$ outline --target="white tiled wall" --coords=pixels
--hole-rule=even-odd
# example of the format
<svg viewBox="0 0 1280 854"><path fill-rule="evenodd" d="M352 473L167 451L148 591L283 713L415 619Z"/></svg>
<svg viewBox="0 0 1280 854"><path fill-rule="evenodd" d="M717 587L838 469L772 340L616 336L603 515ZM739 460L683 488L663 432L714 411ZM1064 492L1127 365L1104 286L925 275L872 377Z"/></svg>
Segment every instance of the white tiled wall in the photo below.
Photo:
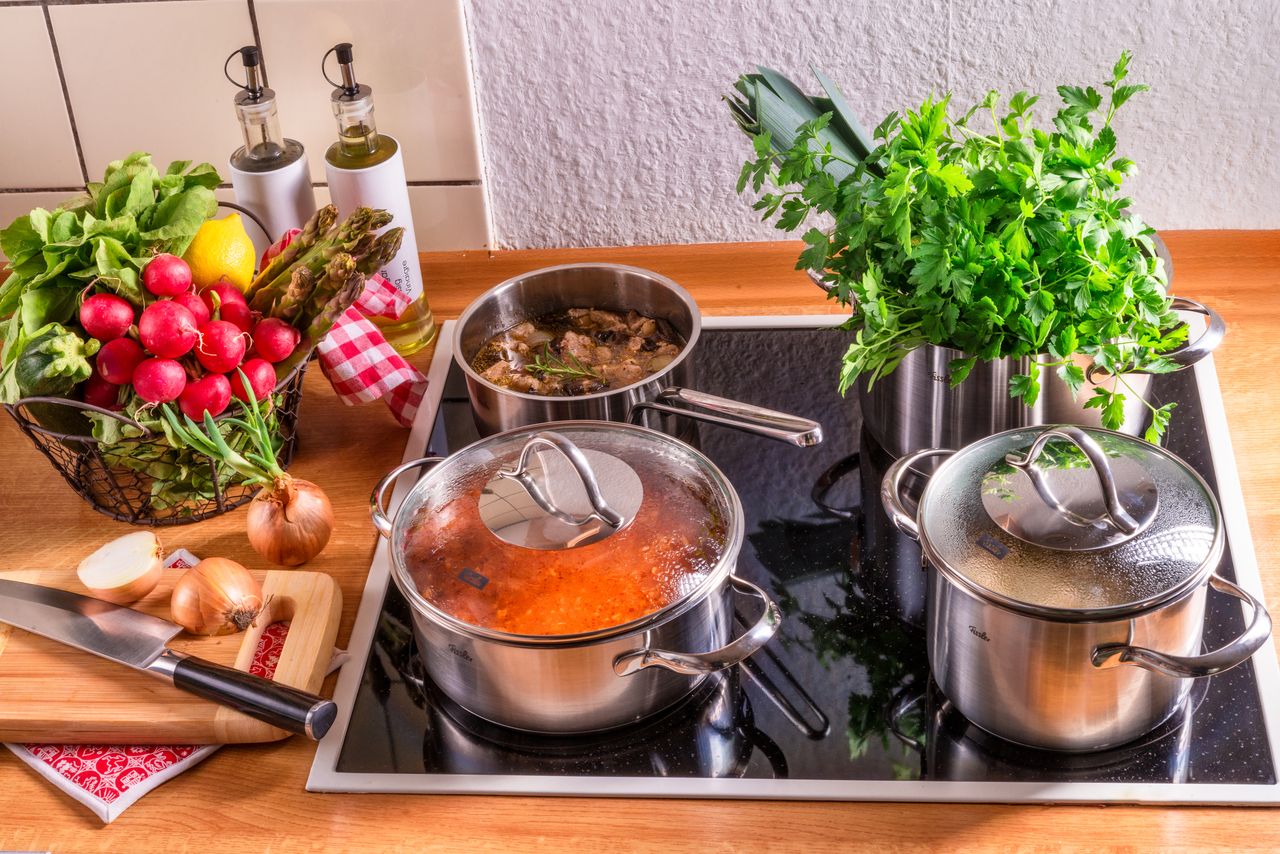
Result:
<svg viewBox="0 0 1280 854"><path fill-rule="evenodd" d="M208 160L225 174L228 157L242 142L232 103L235 89L222 75L225 58L241 45L259 43L270 87L276 91L283 132L307 146L318 203L328 201L322 154L335 137L329 86L320 75L320 58L335 42L353 42L357 77L373 88L379 129L396 137L402 146L420 250L478 249L490 247L486 191L483 187L468 48L460 0L82 0L37 0L0 5L0 79L23 83L7 89L5 131L0 134L0 227L35 206L51 207L100 175L106 164L135 150L148 150L161 166L174 159ZM243 72L233 59L232 77Z"/></svg>

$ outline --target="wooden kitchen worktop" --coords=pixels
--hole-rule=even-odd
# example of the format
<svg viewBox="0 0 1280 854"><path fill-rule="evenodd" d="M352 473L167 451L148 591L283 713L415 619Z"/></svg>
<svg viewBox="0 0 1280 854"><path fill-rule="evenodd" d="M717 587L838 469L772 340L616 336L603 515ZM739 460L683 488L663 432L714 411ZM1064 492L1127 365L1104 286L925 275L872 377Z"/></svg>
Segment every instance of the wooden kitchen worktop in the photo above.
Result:
<svg viewBox="0 0 1280 854"><path fill-rule="evenodd" d="M446 850L487 851L608 851L640 847L699 852L871 847L888 850L991 848L1170 850L1275 850L1280 848L1280 814L1266 809L826 803L309 794L303 791L314 751L311 743L296 738L275 745L226 747L189 772L146 796L109 827L0 749L0 850L219 852ZM1268 602L1280 607L1280 571L1271 558L1280 552L1280 399L1275 391L1276 349L1280 336L1280 232L1185 232L1164 235L1175 259L1175 292L1211 303L1227 321L1229 333L1216 359ZM610 249L431 254L425 257L426 280L437 317L454 317L481 290L517 272L569 261L606 260L649 267L688 286L706 314L824 313L833 307L793 268L795 244L740 244ZM368 495L379 476L398 462L407 436L380 404L348 409L339 403L317 369L307 375L296 474L322 484L333 501L338 523L331 544L308 568L334 574L345 595L340 645L346 643L376 538L367 517ZM7 418L0 418L0 567L71 566L104 540L128 529L94 512L68 489ZM243 535L244 511L193 526L161 530L165 544L260 565ZM413 357L425 369L430 352Z"/></svg>

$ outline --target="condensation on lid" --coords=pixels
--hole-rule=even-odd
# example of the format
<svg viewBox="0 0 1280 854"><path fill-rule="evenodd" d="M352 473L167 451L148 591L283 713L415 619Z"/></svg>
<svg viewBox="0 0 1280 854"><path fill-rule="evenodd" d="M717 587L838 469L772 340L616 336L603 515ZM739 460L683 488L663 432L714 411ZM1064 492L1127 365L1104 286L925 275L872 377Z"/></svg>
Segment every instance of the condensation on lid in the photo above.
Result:
<svg viewBox="0 0 1280 854"><path fill-rule="evenodd" d="M1009 453L1025 451L1043 428L1004 432L965 448L944 463L932 477L921 500L918 516L923 541L931 558L976 587L1000 598L1035 608L1088 611L1143 607L1186 583L1201 572L1219 547L1220 523L1216 502L1198 476L1173 454L1135 438L1102 431L1088 430L1110 459L1141 465L1154 485L1160 503L1154 519L1136 535L1117 545L1082 552L1042 547L1012 536L993 520L983 502L983 491L1000 488L988 475Z"/></svg>

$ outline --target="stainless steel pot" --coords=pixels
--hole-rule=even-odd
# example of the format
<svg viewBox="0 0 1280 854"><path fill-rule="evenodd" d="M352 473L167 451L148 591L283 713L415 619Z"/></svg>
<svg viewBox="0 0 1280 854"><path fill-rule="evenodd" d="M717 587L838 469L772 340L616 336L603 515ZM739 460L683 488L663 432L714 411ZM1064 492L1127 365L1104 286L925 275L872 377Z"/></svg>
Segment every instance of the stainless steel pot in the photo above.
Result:
<svg viewBox="0 0 1280 854"><path fill-rule="evenodd" d="M965 717L988 732L1023 745L1060 750L1094 750L1122 744L1154 728L1182 707L1194 678L1210 676L1246 661L1270 637L1271 621L1260 601L1215 572L1225 540L1217 502L1204 481L1181 460L1164 450L1119 433L1061 426L1005 431L957 451L926 449L899 459L885 474L881 501L896 526L919 541L929 573L927 626L930 668L939 687ZM1224 647L1200 655L1206 594L1211 589L1246 601L1252 612L1246 631ZM948 456L930 478L914 514L905 507L900 490L910 468L930 456Z"/></svg>
<svg viewBox="0 0 1280 854"><path fill-rule="evenodd" d="M949 363L967 355L959 350L926 344L908 353L894 371L869 387L865 376L856 382L859 404L866 428L896 457L922 448L961 447L998 432L1019 427L1072 423L1101 429L1101 410L1083 408L1097 386L1110 388L1115 381L1110 375L1094 376L1092 360L1085 356L1075 359L1088 378L1076 395L1052 368L1040 371L1041 392L1033 407L1009 396L1009 379L1030 369L1031 358L1002 358L988 362L978 361L965 380L953 389L949 383ZM1209 355L1222 342L1226 324L1214 310L1188 298L1173 298L1174 309L1202 314L1208 318L1207 328L1192 343L1169 354L1169 358L1183 370ZM1122 433L1141 436L1149 425L1153 375L1130 371L1122 376L1126 385ZM1042 362L1052 361L1050 356L1040 356Z"/></svg>
<svg viewBox="0 0 1280 854"><path fill-rule="evenodd" d="M987 362L978 361L959 387L949 387L949 364L970 354L951 348L926 344L907 354L893 372L868 387L865 377L855 383L864 424L878 442L895 457L926 448L961 448L1000 431L1023 427L1069 423L1101 429L1101 410L1084 408L1096 384L1111 385L1113 378L1094 375L1092 360L1081 356L1075 361L1086 373L1086 382L1075 396L1053 370L1041 371L1041 395L1031 408L1008 396L1010 378L1029 370L1031 358L1003 358ZM1182 369L1193 365L1217 349L1225 333L1225 321L1212 309L1188 298L1173 297L1173 309L1206 316L1206 328L1192 343L1167 355ZM1127 386L1122 433L1141 436L1149 424L1152 399L1152 375L1132 371L1123 377ZM1173 278L1172 260L1161 238L1154 236L1155 254L1163 262L1169 281ZM810 278L826 292L831 286L811 270Z"/></svg>
<svg viewBox="0 0 1280 854"><path fill-rule="evenodd" d="M644 269L616 264L595 263L562 265L537 270L508 279L478 297L460 316L454 332L454 359L464 374L477 427L483 436L532 424L569 420L627 421L642 403L644 409L734 427L744 415L773 430L768 435L801 444L814 444L821 436L796 429L800 420L685 388L694 381L691 358L701 334L701 313L689 293L669 278ZM470 366L480 348L496 334L530 318L578 306L620 311L631 310L669 322L685 341L682 351L665 368L632 385L587 395L556 397L519 392L488 382Z"/></svg>
<svg viewBox="0 0 1280 854"><path fill-rule="evenodd" d="M777 606L761 588L732 574L744 535L741 503L731 484L706 456L671 436L639 426L597 421L570 421L547 428L523 428L487 437L447 458L420 459L398 467L383 478L373 493L372 512L377 530L391 540L392 576L411 606L419 652L429 677L457 704L485 720L523 730L546 733L589 732L626 725L667 708L693 691L704 678L745 660L774 636L782 619ZM530 560L530 549L602 548L644 512L663 513L664 503L644 497L640 479L632 481L619 467L638 466L670 478L681 478L706 499L707 512L723 538L717 561L697 585L663 608L621 625L572 635L518 635L465 622L423 596L408 569L406 541L418 515L441 512L454 497L462 502L451 510L478 513L490 535L510 546L502 561ZM429 469L392 516L385 508L386 493L399 475L418 467ZM760 616L740 637L731 637L734 597L756 599ZM491 580L461 566L459 576L477 576L467 582L482 590ZM506 510L493 516L486 507ZM483 482L483 490L465 486Z"/></svg>

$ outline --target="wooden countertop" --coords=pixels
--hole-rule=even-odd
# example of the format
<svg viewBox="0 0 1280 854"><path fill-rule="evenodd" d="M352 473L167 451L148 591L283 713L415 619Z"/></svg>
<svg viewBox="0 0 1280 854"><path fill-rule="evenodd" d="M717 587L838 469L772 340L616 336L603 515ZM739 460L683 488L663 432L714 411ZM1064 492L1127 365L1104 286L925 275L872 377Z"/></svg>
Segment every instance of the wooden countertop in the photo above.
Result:
<svg viewBox="0 0 1280 854"><path fill-rule="evenodd" d="M184 775L149 794L108 827L4 751L0 751L0 849L71 851L387 851L391 850L550 851L660 848L665 851L814 850L821 848L1103 850L1274 850L1280 846L1280 820L1264 809L716 801L311 794L304 791L314 746L296 737L275 745L226 747ZM1280 456L1276 453L1280 400L1272 388L1274 343L1280 339L1280 231L1166 233L1175 261L1175 291L1212 304L1226 320L1230 331L1216 359L1268 601L1280 605L1280 570L1269 563L1280 550ZM706 314L826 313L832 309L793 267L796 244L777 243L424 255L429 294L438 317L454 317L481 290L517 272L569 261L606 260L643 266L667 274L689 288ZM330 546L307 568L333 573L345 595L341 644L348 636L375 542L367 517L367 497L377 478L399 460L407 435L379 404L350 409L340 404L317 370L306 378L300 449L293 471L325 486L339 520ZM67 488L6 417L0 420L0 567L73 566L99 543L128 529L94 512ZM258 564L243 535L243 511L193 526L161 530L165 544ZM429 352L413 357L424 368Z"/></svg>

